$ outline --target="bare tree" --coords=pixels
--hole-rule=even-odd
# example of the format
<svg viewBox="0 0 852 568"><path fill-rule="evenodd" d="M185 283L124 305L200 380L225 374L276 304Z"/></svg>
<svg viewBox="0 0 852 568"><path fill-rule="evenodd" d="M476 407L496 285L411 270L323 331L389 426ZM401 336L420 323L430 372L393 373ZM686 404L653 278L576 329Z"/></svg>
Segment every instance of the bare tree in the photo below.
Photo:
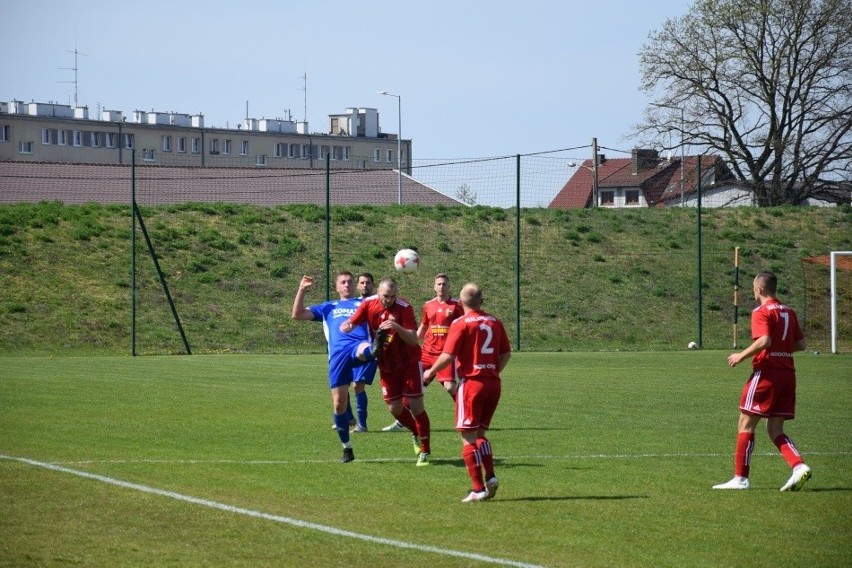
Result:
<svg viewBox="0 0 852 568"><path fill-rule="evenodd" d="M464 183L457 188L455 196L458 200L470 206L476 205L477 199L477 194L471 191L470 186L466 183Z"/></svg>
<svg viewBox="0 0 852 568"><path fill-rule="evenodd" d="M697 0L686 16L665 21L661 30L652 32L640 52L642 90L656 100L645 112L644 122L633 129L634 136L662 141L674 131L679 133L682 142L703 152L720 154L738 178L751 186L757 205L796 204L827 189L849 185L852 176L852 0Z"/></svg>

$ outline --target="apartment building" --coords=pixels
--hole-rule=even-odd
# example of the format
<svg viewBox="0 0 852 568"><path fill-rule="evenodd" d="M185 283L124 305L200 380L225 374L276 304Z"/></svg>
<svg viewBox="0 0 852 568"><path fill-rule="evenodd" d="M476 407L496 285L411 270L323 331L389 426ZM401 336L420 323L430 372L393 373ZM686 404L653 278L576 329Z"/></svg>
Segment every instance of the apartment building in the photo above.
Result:
<svg viewBox="0 0 852 568"><path fill-rule="evenodd" d="M403 173L410 173L411 140L397 140L397 135L382 133L379 124L379 114L375 108L352 107L339 114L329 115L328 132L310 132L307 123L285 118L247 118L235 128L205 127L203 115L137 110L126 116L122 111L102 110L97 117L90 117L88 108L52 103L0 102L0 161L81 163L92 164L130 164L133 159L150 165L324 169L327 158L333 168L358 169L396 169L401 162Z"/></svg>

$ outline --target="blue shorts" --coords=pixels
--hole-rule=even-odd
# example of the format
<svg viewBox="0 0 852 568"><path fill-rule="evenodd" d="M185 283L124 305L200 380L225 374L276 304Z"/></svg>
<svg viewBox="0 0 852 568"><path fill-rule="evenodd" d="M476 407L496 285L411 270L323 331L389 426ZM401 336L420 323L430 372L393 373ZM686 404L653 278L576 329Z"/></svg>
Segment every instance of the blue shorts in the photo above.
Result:
<svg viewBox="0 0 852 568"><path fill-rule="evenodd" d="M369 360L371 361L362 362L362 365L355 367L353 382L362 382L367 385L372 385L374 380L377 369L377 364L376 360Z"/></svg>
<svg viewBox="0 0 852 568"><path fill-rule="evenodd" d="M329 387L333 388L341 386L347 386L353 382L363 382L366 384L372 384L376 369L376 364L375 360L369 361L364 361L358 358L357 353L359 343L352 343L351 347L348 346L329 355Z"/></svg>

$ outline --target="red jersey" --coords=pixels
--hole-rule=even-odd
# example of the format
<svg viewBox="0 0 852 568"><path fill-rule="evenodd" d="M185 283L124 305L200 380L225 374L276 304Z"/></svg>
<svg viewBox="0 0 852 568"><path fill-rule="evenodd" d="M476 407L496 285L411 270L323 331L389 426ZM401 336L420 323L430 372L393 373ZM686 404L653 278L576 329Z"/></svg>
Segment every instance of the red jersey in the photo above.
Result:
<svg viewBox="0 0 852 568"><path fill-rule="evenodd" d="M348 321L354 325L367 322L373 336L379 326L391 316L405 329L416 330L417 326L413 308L407 301L398 297L389 311L384 307L379 296L375 295L364 300ZM395 330L390 330L379 357L378 366L383 377L387 377L415 372L419 373L421 350L419 345L409 345L399 338Z"/></svg>
<svg viewBox="0 0 852 568"><path fill-rule="evenodd" d="M509 341L502 322L493 316L481 311L472 311L458 318L451 323L450 328L444 348L444 352L450 353L456 356L457 372L460 378L476 378L481 379L494 378L499 379L499 364L500 356L511 351Z"/></svg>
<svg viewBox="0 0 852 568"><path fill-rule="evenodd" d="M424 304L422 311L421 324L427 326L423 346L424 354L437 357L443 350L450 324L464 313L461 303L454 297L442 302L437 298L433 298Z"/></svg>
<svg viewBox="0 0 852 568"><path fill-rule="evenodd" d="M753 357L752 366L754 370L773 369L787 369L794 370L793 353L794 343L805 338L799 326L796 311L773 298L753 310L751 318L751 331L753 340L768 335L771 339L770 348L762 350Z"/></svg>

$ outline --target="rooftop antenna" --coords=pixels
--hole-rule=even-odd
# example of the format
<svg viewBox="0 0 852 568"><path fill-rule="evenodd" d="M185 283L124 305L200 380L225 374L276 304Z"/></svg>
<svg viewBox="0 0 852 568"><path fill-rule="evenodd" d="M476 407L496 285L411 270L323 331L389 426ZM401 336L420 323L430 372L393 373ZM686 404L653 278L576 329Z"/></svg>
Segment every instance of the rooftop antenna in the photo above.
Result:
<svg viewBox="0 0 852 568"><path fill-rule="evenodd" d="M74 70L74 81L59 81L62 83L74 83L74 108L78 107L78 55L82 55L86 56L87 54L78 51L75 43L75 48L73 51L69 50L66 51L70 53L74 53L74 68L60 68L58 69L70 70Z"/></svg>
<svg viewBox="0 0 852 568"><path fill-rule="evenodd" d="M302 77L303 81L303 87L302 89L304 93L304 115L303 122L307 122L307 76L306 71Z"/></svg>

